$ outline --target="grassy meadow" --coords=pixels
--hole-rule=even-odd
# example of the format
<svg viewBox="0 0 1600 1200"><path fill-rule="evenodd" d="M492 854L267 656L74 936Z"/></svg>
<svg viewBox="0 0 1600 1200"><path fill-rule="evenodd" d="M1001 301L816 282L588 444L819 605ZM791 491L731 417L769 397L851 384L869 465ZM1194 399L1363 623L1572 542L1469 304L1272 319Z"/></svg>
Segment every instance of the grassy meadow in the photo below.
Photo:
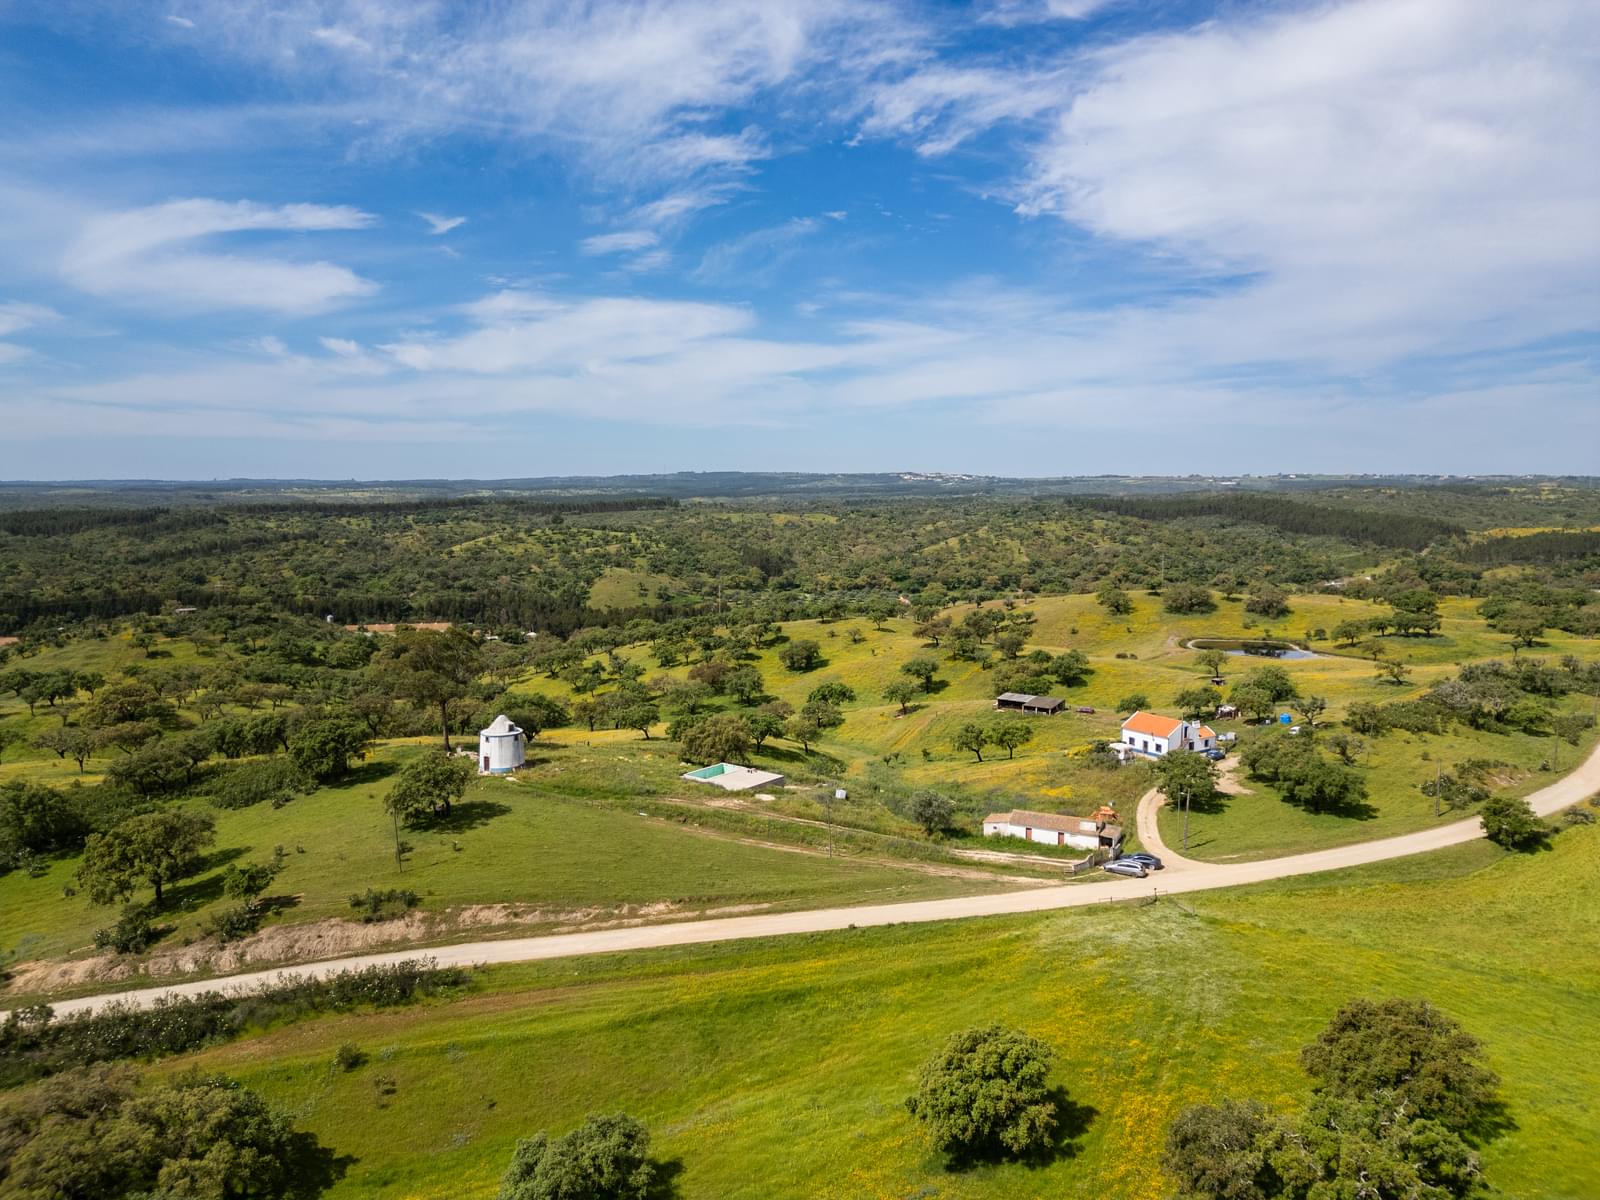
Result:
<svg viewBox="0 0 1600 1200"><path fill-rule="evenodd" d="M329 1199L491 1198L518 1136L572 1128L588 1112L625 1110L646 1121L681 1198L1109 1197L1152 1200L1169 1192L1157 1162L1166 1124L1182 1105L1240 1095L1295 1107L1308 1095L1295 1055L1348 997L1425 996L1486 1043L1513 1124L1481 1148L1489 1178L1509 1200L1584 1200L1600 1193L1600 1064L1580 1049L1600 1037L1600 924L1600 827L1565 831L1543 855L1509 855L1481 842L1417 859L1161 903L531 964L484 971L478 994L427 1008L309 1021L160 1065L157 1070L221 1069L269 1095L349 1161ZM917 1068L951 1031L994 1020L1020 1027L1057 1047L1056 1080L1071 1097L1058 1154L1046 1165L995 1164L954 1172L929 1151L902 1104ZM354 1041L370 1060L347 1074L332 1065L335 1048Z"/></svg>

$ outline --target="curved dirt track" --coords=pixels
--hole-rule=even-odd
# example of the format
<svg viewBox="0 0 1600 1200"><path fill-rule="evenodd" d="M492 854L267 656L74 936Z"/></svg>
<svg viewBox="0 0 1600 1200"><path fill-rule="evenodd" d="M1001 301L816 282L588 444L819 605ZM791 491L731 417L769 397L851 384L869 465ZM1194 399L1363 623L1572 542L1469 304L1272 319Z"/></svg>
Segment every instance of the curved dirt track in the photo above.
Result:
<svg viewBox="0 0 1600 1200"><path fill-rule="evenodd" d="M144 1006L161 996L260 986L281 977L302 978L427 956L444 966L473 966L897 924L1028 913L1134 899L1158 890L1162 895L1194 892L1333 870L1422 853L1470 841L1483 835L1477 816L1410 834L1296 855L1245 863L1211 864L1179 857L1163 844L1155 823L1160 796L1152 791L1141 800L1137 816L1140 841L1167 864L1159 876L1143 880L1118 878L1090 884L1045 887L990 895L702 920L597 931L476 942L348 957L237 975L64 1000L52 1005L60 1016L117 1002ZM1600 791L1600 749L1599 745L1573 772L1527 797L1534 810L1544 817Z"/></svg>

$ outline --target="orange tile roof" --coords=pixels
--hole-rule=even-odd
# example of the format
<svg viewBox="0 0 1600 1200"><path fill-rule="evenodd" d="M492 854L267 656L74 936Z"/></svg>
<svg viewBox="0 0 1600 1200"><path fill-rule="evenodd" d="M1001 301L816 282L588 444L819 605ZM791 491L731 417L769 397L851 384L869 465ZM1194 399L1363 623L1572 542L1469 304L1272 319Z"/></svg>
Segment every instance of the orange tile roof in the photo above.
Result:
<svg viewBox="0 0 1600 1200"><path fill-rule="evenodd" d="M1208 726L1203 724L1196 727L1196 736L1203 738L1214 738L1218 735Z"/></svg>
<svg viewBox="0 0 1600 1200"><path fill-rule="evenodd" d="M1156 737L1169 738L1184 724L1180 720L1142 711L1137 711L1124 721L1121 728L1125 730Z"/></svg>

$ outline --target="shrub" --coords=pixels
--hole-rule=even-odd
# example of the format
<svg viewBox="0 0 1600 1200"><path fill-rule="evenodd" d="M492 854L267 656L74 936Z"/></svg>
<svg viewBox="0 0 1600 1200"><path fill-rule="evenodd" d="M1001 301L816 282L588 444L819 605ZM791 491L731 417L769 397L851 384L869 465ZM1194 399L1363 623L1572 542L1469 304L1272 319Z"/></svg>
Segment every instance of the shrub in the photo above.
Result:
<svg viewBox="0 0 1600 1200"><path fill-rule="evenodd" d="M1046 1085L1055 1052L1046 1044L1019 1031L992 1025L965 1030L952 1036L940 1053L922 1067L914 1094L905 1101L909 1111L925 1124L935 1149L957 1158L1006 1155L1025 1156L1050 1146L1057 1119L1056 1106Z"/></svg>
<svg viewBox="0 0 1600 1200"><path fill-rule="evenodd" d="M252 898L261 894L272 882L278 872L279 867L271 862L245 865L229 864L222 877L222 889L225 896L238 899Z"/></svg>
<svg viewBox="0 0 1600 1200"><path fill-rule="evenodd" d="M94 943L97 948L111 949L120 954L141 954L157 939L148 908L143 905L127 905L115 925L97 930L94 936Z"/></svg>
<svg viewBox="0 0 1600 1200"><path fill-rule="evenodd" d="M650 1193L657 1171L648 1158L650 1135L643 1124L625 1113L610 1115L590 1114L578 1129L552 1142L544 1132L518 1142L510 1167L503 1178L498 1200L644 1200Z"/></svg>
<svg viewBox="0 0 1600 1200"><path fill-rule="evenodd" d="M240 809L267 802L277 807L312 789L314 784L290 758L279 756L260 761L220 765L207 782L202 793L213 806L225 809Z"/></svg>
<svg viewBox="0 0 1600 1200"><path fill-rule="evenodd" d="M180 1053L236 1037L248 1029L317 1013L347 1011L363 1007L395 1007L461 988L470 976L460 968L437 968L427 959L413 959L319 978L283 979L246 995L213 991L187 996L164 996L145 1009L117 1003L57 1019L47 1005L13 1010L0 1027L0 1089L86 1064Z"/></svg>
<svg viewBox="0 0 1600 1200"><path fill-rule="evenodd" d="M408 889L379 889L368 888L364 893L351 895L349 899L350 907L360 912L362 923L377 923L400 918L420 903L420 895Z"/></svg>
<svg viewBox="0 0 1600 1200"><path fill-rule="evenodd" d="M367 1055L354 1043L349 1041L340 1044L335 1053L334 1063L340 1070L347 1072L355 1070L367 1061Z"/></svg>
<svg viewBox="0 0 1600 1200"><path fill-rule="evenodd" d="M919 791L911 797L907 815L931 836L950 827L954 814L954 804L946 797L934 791Z"/></svg>
<svg viewBox="0 0 1600 1200"><path fill-rule="evenodd" d="M1484 803L1481 815L1486 837L1491 841L1507 849L1526 849L1538 844L1550 833L1549 829L1537 816L1525 800L1513 797L1494 797Z"/></svg>
<svg viewBox="0 0 1600 1200"><path fill-rule="evenodd" d="M266 910L256 899L250 899L241 904L224 909L211 915L203 926L203 932L207 935L215 936L224 943L242 939L258 931Z"/></svg>

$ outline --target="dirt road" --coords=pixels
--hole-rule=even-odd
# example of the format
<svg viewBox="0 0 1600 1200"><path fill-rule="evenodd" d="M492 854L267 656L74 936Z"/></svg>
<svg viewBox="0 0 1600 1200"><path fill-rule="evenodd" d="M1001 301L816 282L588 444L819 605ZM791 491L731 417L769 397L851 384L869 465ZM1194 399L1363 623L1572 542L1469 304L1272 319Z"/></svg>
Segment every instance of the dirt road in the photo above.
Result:
<svg viewBox="0 0 1600 1200"><path fill-rule="evenodd" d="M1346 868L1440 849L1481 837L1481 821L1474 817L1411 834L1274 859L1246 863L1208 864L1175 856L1161 841L1154 817L1161 797L1152 791L1141 800L1137 817L1140 841L1168 865L1158 876L958 898L722 918L587 932L478 942L350 957L226 977L60 1001L53 1009L63 1015L118 1001L144 1006L162 995L182 995L229 988L251 988L281 977L301 979L428 955L445 967L515 962L866 927L1028 913L1140 898L1152 893L1181 894ZM1600 750L1598 746L1575 771L1527 797L1535 812L1546 816L1600 792Z"/></svg>

